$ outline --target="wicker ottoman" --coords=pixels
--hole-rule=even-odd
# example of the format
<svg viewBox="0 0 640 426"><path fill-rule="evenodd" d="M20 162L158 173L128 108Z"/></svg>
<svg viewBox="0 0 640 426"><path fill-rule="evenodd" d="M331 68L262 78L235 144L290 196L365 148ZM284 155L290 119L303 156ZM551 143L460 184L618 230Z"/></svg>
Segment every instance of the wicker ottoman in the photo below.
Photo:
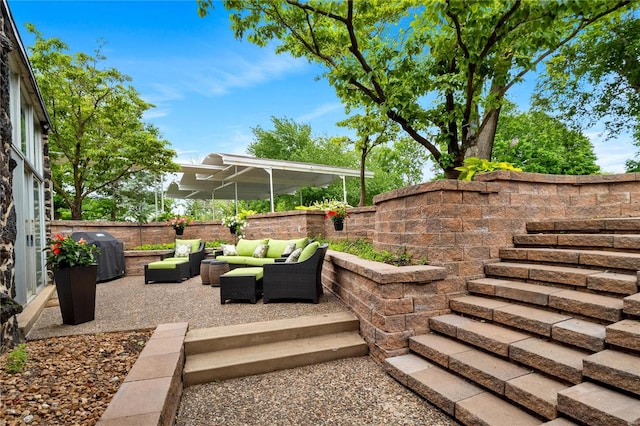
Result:
<svg viewBox="0 0 640 426"><path fill-rule="evenodd" d="M213 260L209 259L206 259L201 261L200 268L200 273L201 281L203 285L208 285L210 284L209 273L209 268L210 262Z"/></svg>
<svg viewBox="0 0 640 426"><path fill-rule="evenodd" d="M208 276L209 282L211 286L220 286L220 276L224 274L229 271L229 265L226 261L218 260L209 260Z"/></svg>
<svg viewBox="0 0 640 426"><path fill-rule="evenodd" d="M152 282L176 282L180 283L184 280L190 278L190 265L188 260L182 261L162 261L152 262L146 265L145 266L145 284Z"/></svg>
<svg viewBox="0 0 640 426"><path fill-rule="evenodd" d="M262 281L263 275L263 268L259 267L247 267L234 269L220 276L220 300L222 305L228 300L246 300L254 304L262 297L263 289Z"/></svg>

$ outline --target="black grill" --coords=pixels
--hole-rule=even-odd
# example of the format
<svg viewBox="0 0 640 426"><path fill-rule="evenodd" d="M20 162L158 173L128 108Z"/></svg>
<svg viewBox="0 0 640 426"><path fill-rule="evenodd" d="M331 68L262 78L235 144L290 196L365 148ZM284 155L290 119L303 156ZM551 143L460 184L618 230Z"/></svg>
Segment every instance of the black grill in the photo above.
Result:
<svg viewBox="0 0 640 426"><path fill-rule="evenodd" d="M98 282L111 280L125 275L125 264L123 244L107 232L75 232L70 236L77 241L81 239L87 240L87 244L95 244L101 252L96 256L98 265L97 278Z"/></svg>

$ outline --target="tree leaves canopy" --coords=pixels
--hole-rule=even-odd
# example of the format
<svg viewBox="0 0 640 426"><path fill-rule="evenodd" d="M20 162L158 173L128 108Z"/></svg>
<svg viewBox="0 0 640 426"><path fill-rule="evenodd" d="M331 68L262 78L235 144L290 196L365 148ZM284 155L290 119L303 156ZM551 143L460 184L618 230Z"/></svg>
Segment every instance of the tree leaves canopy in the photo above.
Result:
<svg viewBox="0 0 640 426"><path fill-rule="evenodd" d="M231 27L237 36L261 46L277 41L276 52L285 52L325 66L324 75L348 109L367 108L376 109L394 121L412 138L427 149L433 160L451 177L457 176L455 169L467 155L490 159L501 105L507 91L538 64L596 20L628 4L630 0L610 1L544 1L534 0L442 1L402 0L390 2L385 0L352 1L310 0L225 0L224 5L230 11ZM199 14L204 15L213 5L212 0L199 0Z"/></svg>
<svg viewBox="0 0 640 426"><path fill-rule="evenodd" d="M30 49L30 60L47 109L51 118L52 126L49 137L52 179L55 190L71 209L73 219L82 219L82 201L89 195L111 186L141 171L159 173L178 170L178 166L171 161L176 152L167 147L169 141L161 140L158 129L142 120L143 113L154 106L142 100L134 88L126 84L132 79L113 68L100 68L100 63L106 59L98 48L93 56L84 53L68 54L68 45L56 38L44 39L32 24L27 29L36 36L34 44Z"/></svg>

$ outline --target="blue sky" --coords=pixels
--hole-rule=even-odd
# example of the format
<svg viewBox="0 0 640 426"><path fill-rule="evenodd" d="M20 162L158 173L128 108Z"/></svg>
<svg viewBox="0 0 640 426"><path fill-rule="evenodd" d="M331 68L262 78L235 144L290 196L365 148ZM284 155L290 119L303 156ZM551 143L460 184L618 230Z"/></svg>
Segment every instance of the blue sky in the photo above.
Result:
<svg viewBox="0 0 640 426"><path fill-rule="evenodd" d="M210 152L243 153L253 137L251 129L258 126L271 130L271 117L286 118L310 125L314 134L330 136L345 134L345 130L335 126L336 122L346 118L343 107L326 80L317 78L323 70L303 60L276 54L269 48L260 48L245 41L237 41L231 32L226 12L221 4L206 18L198 18L196 0L168 1L52 1L9 0L9 5L25 46L30 46L34 39L25 29L24 23L33 23L45 38L58 37L68 44L71 52L92 53L103 40L106 44L101 51L108 58L104 65L116 68L134 79L131 83L145 100L156 105L144 118L156 125L178 154L178 162L198 162ZM589 135L593 142L600 167L607 172L624 172L624 163L636 150L627 140L603 143L594 131ZM531 83L511 89L510 96L526 111Z"/></svg>

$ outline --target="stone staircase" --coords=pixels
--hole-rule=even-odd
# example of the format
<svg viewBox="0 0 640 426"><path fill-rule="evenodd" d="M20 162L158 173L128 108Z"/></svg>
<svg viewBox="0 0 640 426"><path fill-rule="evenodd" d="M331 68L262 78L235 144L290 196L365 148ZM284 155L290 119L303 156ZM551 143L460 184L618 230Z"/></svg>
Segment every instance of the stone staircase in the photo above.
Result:
<svg viewBox="0 0 640 426"><path fill-rule="evenodd" d="M527 235L514 236L514 247L500 250L501 261L485 265L486 278L469 280L468 295L450 300L451 314L432 317L429 323L431 333L410 338L410 354L386 359L385 367L392 376L465 425L524 425L535 424L640 425L640 295L638 285L640 265L640 218L569 221L547 221L527 224Z"/></svg>
<svg viewBox="0 0 640 426"><path fill-rule="evenodd" d="M289 319L192 330L188 332L184 341L185 359L183 374L184 387L237 377L252 375L344 358L368 355L368 346L359 334L359 321L353 313L347 311L327 314Z"/></svg>

